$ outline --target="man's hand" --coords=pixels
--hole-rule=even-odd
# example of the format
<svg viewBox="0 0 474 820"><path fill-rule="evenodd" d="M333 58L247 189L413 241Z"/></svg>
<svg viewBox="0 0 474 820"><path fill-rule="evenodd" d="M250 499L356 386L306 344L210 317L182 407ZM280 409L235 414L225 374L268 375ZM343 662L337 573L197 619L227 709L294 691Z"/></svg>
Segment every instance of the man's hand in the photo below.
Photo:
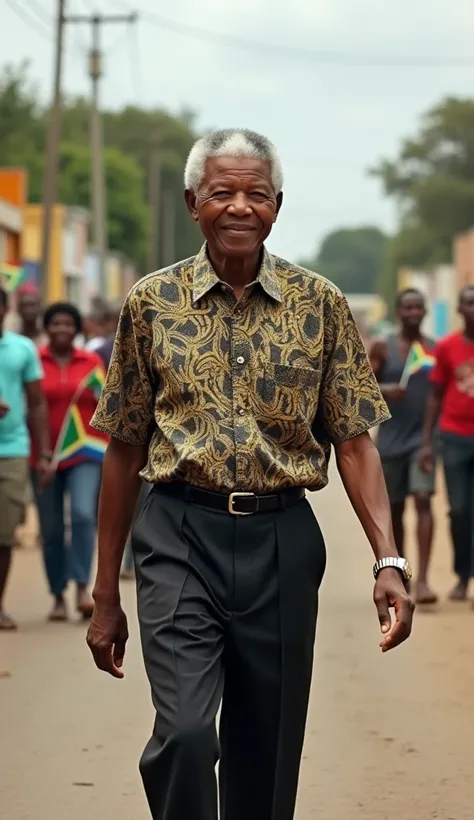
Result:
<svg viewBox="0 0 474 820"><path fill-rule="evenodd" d="M87 634L87 643L93 655L96 666L116 678L124 678L122 668L128 634L127 617L119 604L100 604L96 602L94 610Z"/></svg>
<svg viewBox="0 0 474 820"><path fill-rule="evenodd" d="M384 636L380 646L383 652L393 649L407 639L411 633L414 608L414 604L406 591L400 572L394 568L384 568L380 572L376 581L374 591L374 600L377 610L382 632ZM395 617L395 622L392 624L389 608L394 607Z"/></svg>
<svg viewBox="0 0 474 820"><path fill-rule="evenodd" d="M9 405L4 401L5 400L0 399L0 419L3 419L9 411L10 409Z"/></svg>
<svg viewBox="0 0 474 820"><path fill-rule="evenodd" d="M46 458L40 458L37 463L36 468L36 473L38 480L39 489L44 490L53 483L56 473L56 468L52 464L50 460Z"/></svg>
<svg viewBox="0 0 474 820"><path fill-rule="evenodd" d="M432 445L425 445L420 449L419 456L419 464L422 471L429 474L433 472L434 466L434 456L433 449Z"/></svg>
<svg viewBox="0 0 474 820"><path fill-rule="evenodd" d="M407 388L400 385L400 384L395 383L393 384L389 384L383 385L382 390L384 397L392 401L400 401L406 398L407 392Z"/></svg>

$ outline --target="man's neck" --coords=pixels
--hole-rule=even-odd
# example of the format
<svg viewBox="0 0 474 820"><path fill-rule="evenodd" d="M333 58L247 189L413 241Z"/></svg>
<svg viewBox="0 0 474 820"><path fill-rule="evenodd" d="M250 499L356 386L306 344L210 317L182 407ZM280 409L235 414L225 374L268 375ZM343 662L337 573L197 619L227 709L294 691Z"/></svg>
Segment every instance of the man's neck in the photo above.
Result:
<svg viewBox="0 0 474 820"><path fill-rule="evenodd" d="M422 339L421 328L414 329L401 327L399 333L400 338L405 341L411 344L416 341Z"/></svg>
<svg viewBox="0 0 474 820"><path fill-rule="evenodd" d="M209 259L216 274L221 280L231 286L236 291L241 291L248 285L256 279L260 268L262 251L260 251L253 257L226 257L214 254L208 250Z"/></svg>
<svg viewBox="0 0 474 820"><path fill-rule="evenodd" d="M30 339L34 339L38 336L38 332L37 323L35 322L34 324L28 323L23 323L22 328L21 334Z"/></svg>

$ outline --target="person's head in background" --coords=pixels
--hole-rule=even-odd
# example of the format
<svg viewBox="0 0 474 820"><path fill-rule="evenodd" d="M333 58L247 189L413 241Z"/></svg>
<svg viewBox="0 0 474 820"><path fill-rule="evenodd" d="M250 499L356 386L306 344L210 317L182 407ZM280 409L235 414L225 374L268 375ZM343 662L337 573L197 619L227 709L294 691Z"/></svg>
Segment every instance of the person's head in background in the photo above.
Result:
<svg viewBox="0 0 474 820"><path fill-rule="evenodd" d="M17 311L21 321L20 333L32 339L36 337L40 331L40 320L42 313L40 290L33 284L25 284L18 289L16 295Z"/></svg>
<svg viewBox="0 0 474 820"><path fill-rule="evenodd" d="M74 347L74 341L77 335L81 334L83 326L81 314L75 306L67 302L56 302L47 307L44 313L43 323L45 331L48 337L49 347L53 354L59 357L66 357L71 355Z"/></svg>
<svg viewBox="0 0 474 820"><path fill-rule="evenodd" d="M0 287L0 336L4 335L3 334L3 329L5 317L8 309L8 296L7 292L4 288Z"/></svg>
<svg viewBox="0 0 474 820"><path fill-rule="evenodd" d="M464 322L464 332L470 339L474 339L474 284L464 286L460 292L458 310Z"/></svg>
<svg viewBox="0 0 474 820"><path fill-rule="evenodd" d="M98 300L93 306L91 311L86 321L86 337L88 342L94 345L99 344L115 332L118 319L117 311L113 306L106 302Z"/></svg>
<svg viewBox="0 0 474 820"><path fill-rule="evenodd" d="M421 326L426 315L426 304L424 295L418 290L414 288L408 288L398 292L396 300L396 314L403 336L407 338L416 338L420 336L421 330Z"/></svg>

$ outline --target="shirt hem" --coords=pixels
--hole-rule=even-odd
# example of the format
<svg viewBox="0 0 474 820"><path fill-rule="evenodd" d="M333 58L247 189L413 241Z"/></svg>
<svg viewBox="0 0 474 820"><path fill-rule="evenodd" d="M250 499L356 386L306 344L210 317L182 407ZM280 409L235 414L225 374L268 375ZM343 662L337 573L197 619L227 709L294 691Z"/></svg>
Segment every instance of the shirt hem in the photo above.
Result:
<svg viewBox="0 0 474 820"><path fill-rule="evenodd" d="M132 444L130 445L140 446L147 443L147 439L141 440L137 440L137 439L122 433L118 433L107 425L103 424L99 422L91 421L90 426L95 430L99 432L103 433L107 435L112 439L116 439L125 443Z"/></svg>
<svg viewBox="0 0 474 820"><path fill-rule="evenodd" d="M351 431L340 437L335 438L331 437L331 442L334 447L359 436L375 428L381 424L391 419L391 414L388 412L382 415L373 422L367 422L366 424L362 425L356 430Z"/></svg>

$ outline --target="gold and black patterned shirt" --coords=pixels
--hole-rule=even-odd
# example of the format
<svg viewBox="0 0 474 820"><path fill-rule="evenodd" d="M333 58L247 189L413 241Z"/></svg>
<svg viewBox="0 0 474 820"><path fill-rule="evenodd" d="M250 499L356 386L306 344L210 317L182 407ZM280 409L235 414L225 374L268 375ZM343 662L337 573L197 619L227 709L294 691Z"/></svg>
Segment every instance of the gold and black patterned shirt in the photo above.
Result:
<svg viewBox="0 0 474 820"><path fill-rule="evenodd" d="M326 485L330 446L360 434L390 417L345 298L337 288L322 277L265 252L259 274L237 303L233 291L219 279L209 262L205 245L197 256L142 278L132 289L123 307L106 384L92 423L95 428L131 444L149 443L149 459L142 476L151 483L179 480L224 493L239 490L267 493L291 486L302 486L314 491Z"/></svg>

